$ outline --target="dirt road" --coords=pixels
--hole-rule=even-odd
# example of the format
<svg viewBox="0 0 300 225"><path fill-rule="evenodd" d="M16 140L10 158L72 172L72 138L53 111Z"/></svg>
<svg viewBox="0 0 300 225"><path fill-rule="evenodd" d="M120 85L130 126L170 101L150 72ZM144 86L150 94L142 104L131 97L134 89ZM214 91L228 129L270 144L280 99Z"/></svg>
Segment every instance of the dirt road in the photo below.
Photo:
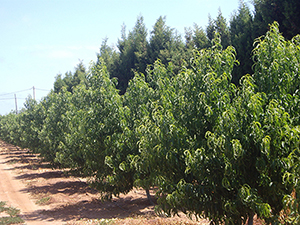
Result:
<svg viewBox="0 0 300 225"><path fill-rule="evenodd" d="M153 206L149 204L144 190L140 189L135 189L126 195L121 195L109 202L101 202L99 193L95 190L91 189L83 179L69 175L63 171L58 169L52 169L47 163L42 161L38 156L8 144L0 140L0 201L6 201L8 205L15 207L21 210L21 216L27 225L41 225L45 224L60 225L80 225L84 224L88 225L99 224L133 224L160 225L183 224L187 225L204 224L209 224L209 221L192 221L184 216L168 218L159 217L155 214Z"/></svg>
<svg viewBox="0 0 300 225"><path fill-rule="evenodd" d="M21 216L25 222L29 225L56 224L62 224L62 221L47 220L41 212L47 209L47 206L39 206L35 204L29 194L24 191L26 187L20 180L16 179L17 174L14 172L15 168L9 160L9 156L10 146L1 141L0 144L0 196L0 201L6 201L8 204L21 210Z"/></svg>

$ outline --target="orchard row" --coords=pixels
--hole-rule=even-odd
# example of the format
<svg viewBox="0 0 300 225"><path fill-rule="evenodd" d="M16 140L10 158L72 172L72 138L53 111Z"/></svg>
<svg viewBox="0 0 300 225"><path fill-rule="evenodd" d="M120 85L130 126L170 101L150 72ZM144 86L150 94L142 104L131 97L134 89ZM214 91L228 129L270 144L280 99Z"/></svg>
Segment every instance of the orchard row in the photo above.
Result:
<svg viewBox="0 0 300 225"><path fill-rule="evenodd" d="M241 78L239 87L231 83L233 67L237 64L235 49L230 46L223 50L219 35L214 39L212 47L193 52L189 68L182 66L177 74L171 62L168 66L163 65L159 60L147 68L145 74L137 73L129 83L125 94L120 96L116 79L111 79L104 62L100 57L98 62L90 65L86 79L69 91L64 87L58 92L53 91L41 101L37 102L30 98L26 102L24 110L18 114L11 113L0 117L0 138L39 154L54 166L69 168L79 175L89 177L93 186L103 194L103 198L110 198L121 193L127 193L134 187L141 187L148 190L152 187L157 187L158 212L172 215L182 211L188 214L210 219L213 224L244 224L256 214L268 223L281 222L299 224L300 168L300 98L299 94L300 80L300 36L288 41L279 33L278 24L274 23L266 35L255 40L253 54L253 75L246 75Z"/></svg>

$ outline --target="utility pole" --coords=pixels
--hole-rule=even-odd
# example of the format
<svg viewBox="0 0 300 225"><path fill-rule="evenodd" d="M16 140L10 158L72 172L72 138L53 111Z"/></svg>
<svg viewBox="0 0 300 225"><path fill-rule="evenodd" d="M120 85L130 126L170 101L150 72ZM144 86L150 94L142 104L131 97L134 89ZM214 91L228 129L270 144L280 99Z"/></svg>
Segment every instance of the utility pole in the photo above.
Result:
<svg viewBox="0 0 300 225"><path fill-rule="evenodd" d="M15 102L16 110L16 114L18 114L17 100L16 94L14 94L15 98Z"/></svg>
<svg viewBox="0 0 300 225"><path fill-rule="evenodd" d="M36 99L35 96L35 87L33 85L33 99L35 100Z"/></svg>

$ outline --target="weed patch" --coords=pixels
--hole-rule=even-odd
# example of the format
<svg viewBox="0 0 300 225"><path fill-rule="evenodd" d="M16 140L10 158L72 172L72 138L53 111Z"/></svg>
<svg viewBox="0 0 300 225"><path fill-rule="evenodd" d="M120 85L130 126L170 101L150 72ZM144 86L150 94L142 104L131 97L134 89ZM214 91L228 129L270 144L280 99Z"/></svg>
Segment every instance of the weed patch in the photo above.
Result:
<svg viewBox="0 0 300 225"><path fill-rule="evenodd" d="M20 210L13 207L7 207L5 202L1 201L0 202L0 212L3 212L9 216L4 216L0 217L0 225L4 225L13 224L23 223L24 222L22 218L19 217Z"/></svg>

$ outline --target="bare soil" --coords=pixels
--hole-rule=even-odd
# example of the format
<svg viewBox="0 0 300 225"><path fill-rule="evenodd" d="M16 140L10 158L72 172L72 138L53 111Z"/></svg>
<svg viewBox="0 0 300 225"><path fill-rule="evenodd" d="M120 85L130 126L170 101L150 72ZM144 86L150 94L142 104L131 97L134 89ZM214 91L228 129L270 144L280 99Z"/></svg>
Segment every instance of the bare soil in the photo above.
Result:
<svg viewBox="0 0 300 225"><path fill-rule="evenodd" d="M77 224L178 224L209 224L208 220L195 221L191 220L184 215L178 217L166 218L157 216L154 211L154 207L148 203L145 191L141 189L135 189L126 195L122 195L118 198L113 198L112 202L101 202L99 193L95 190L90 188L85 180L80 178L69 175L62 170L56 169L52 169L47 163L43 162L36 154L32 154L27 151L6 143L0 140L0 201L6 201L8 204L21 210L21 216L27 224L66 224L70 225Z"/></svg>

